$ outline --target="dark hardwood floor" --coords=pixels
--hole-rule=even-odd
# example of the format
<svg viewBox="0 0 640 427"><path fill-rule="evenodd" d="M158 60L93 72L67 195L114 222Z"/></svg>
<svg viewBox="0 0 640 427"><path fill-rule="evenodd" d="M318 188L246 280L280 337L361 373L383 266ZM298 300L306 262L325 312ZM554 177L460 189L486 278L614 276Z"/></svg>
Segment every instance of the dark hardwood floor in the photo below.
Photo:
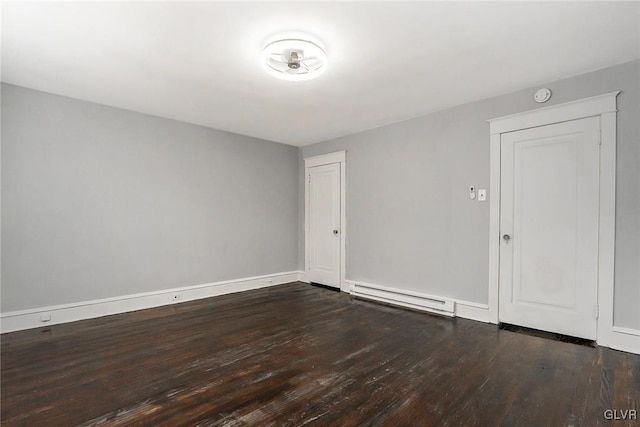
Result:
<svg viewBox="0 0 640 427"><path fill-rule="evenodd" d="M140 425L158 426L321 425L352 426L382 425L395 426L554 426L639 425L640 421L605 420L604 410L640 411L640 356L603 348L594 348L498 329L495 325L440 317L352 299L348 295L299 283L51 327L5 334L1 338L1 420L3 426Z"/></svg>

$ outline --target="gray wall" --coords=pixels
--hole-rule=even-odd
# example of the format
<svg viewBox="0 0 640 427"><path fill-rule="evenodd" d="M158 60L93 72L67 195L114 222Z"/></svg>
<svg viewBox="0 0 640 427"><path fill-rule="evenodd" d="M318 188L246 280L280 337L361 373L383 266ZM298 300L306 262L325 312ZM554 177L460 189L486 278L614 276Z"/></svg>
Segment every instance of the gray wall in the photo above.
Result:
<svg viewBox="0 0 640 427"><path fill-rule="evenodd" d="M488 119L540 107L532 101L533 88L481 101L396 124L299 149L196 126L2 84L2 312L122 295L304 268L303 157L347 149L347 278L477 302L487 303L488 204L468 200L467 187L489 188ZM553 89L553 98L546 106L621 89L618 99L618 151L615 324L640 329L640 60L606 69L542 85Z"/></svg>
<svg viewBox="0 0 640 427"><path fill-rule="evenodd" d="M536 88L549 87L554 94L546 106L618 90L618 124L615 296L615 325L640 329L640 60L628 63L462 106L392 125L305 147L301 151L299 161L299 242L298 263L301 269L304 263L304 211L303 158L339 150L347 150L346 212L347 216L347 278L481 303L488 303L488 248L489 204L468 199L468 186L472 184L479 188L489 188L489 132L488 119L541 107L532 100Z"/></svg>
<svg viewBox="0 0 640 427"><path fill-rule="evenodd" d="M9 85L2 85L2 312L81 301L293 270L297 270L297 148L58 96Z"/></svg>

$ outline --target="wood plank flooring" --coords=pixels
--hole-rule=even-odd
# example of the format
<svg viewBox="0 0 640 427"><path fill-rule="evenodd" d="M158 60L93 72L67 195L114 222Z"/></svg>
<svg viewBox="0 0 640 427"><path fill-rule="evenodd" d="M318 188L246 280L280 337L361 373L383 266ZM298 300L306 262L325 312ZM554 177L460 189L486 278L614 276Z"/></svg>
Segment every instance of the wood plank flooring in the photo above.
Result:
<svg viewBox="0 0 640 427"><path fill-rule="evenodd" d="M604 419L604 410L640 410L640 356L603 348L592 348L498 329L495 325L435 316L354 299L347 295L298 282L264 289L125 314L1 335L1 421L3 426L143 425L154 426L328 425L345 426L553 426L640 425L640 421Z"/></svg>

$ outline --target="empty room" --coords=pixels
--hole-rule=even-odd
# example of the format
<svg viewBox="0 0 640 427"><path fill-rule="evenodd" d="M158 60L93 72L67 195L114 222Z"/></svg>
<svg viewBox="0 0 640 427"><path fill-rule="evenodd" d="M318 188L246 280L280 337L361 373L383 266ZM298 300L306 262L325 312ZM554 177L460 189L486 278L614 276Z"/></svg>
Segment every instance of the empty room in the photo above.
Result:
<svg viewBox="0 0 640 427"><path fill-rule="evenodd" d="M3 426L640 426L640 1L532 2L362 2L2 1L1 5L0 124L0 421Z"/></svg>

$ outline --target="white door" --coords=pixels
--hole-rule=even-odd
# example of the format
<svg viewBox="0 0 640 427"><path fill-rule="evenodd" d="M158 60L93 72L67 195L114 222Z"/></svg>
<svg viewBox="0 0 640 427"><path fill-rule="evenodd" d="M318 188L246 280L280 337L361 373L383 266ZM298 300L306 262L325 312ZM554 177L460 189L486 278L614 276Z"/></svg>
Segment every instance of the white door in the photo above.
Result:
<svg viewBox="0 0 640 427"><path fill-rule="evenodd" d="M600 118L594 117L501 134L500 288L499 317L502 322L589 339L596 339L597 296Z"/></svg>
<svg viewBox="0 0 640 427"><path fill-rule="evenodd" d="M312 282L340 288L340 268L341 256L340 252L341 212L340 208L341 198L340 192L341 184L340 176L341 172L339 163L334 163L309 168L309 235L308 279Z"/></svg>

